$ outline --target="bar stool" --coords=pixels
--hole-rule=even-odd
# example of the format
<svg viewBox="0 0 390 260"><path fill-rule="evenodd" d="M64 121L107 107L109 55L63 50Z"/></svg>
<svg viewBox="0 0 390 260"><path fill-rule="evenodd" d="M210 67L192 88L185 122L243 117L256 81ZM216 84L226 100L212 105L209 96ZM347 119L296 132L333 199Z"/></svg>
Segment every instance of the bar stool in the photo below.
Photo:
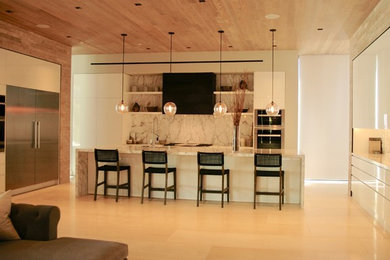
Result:
<svg viewBox="0 0 390 260"><path fill-rule="evenodd" d="M282 166L282 158L281 154L260 154L256 153L254 157L254 205L253 205L256 210L256 195L268 195L279 196L279 210L281 210L281 204L284 204L284 171L281 170ZM261 191L257 191L257 177L268 177L279 178L279 191L277 192Z"/></svg>
<svg viewBox="0 0 390 260"><path fill-rule="evenodd" d="M229 185L230 173L229 169L224 169L224 153L215 153L197 152L198 170L198 175L197 198L197 207L199 207L199 200L202 201L203 199L203 193L221 193L221 206L223 209L224 203L224 194L228 195L227 196L227 202L229 202ZM222 181L221 190L210 190L204 189L203 184L203 175L221 176ZM227 179L226 182L226 188L225 185L225 174ZM217 169L218 166L221 169Z"/></svg>
<svg viewBox="0 0 390 260"><path fill-rule="evenodd" d="M99 185L104 185L104 196L107 196L107 188L116 188L116 202L118 202L118 197L119 189L126 189L128 192L128 197L130 197L130 187L131 189L130 180L130 165L119 165L119 154L117 149L113 150L95 149L94 151L95 157L96 173L95 188L94 195L94 199L96 202L97 194L97 189ZM117 172L117 180L116 185L109 185L107 181L107 172ZM120 185L120 172L125 170L127 171L127 182ZM104 180L98 184L98 179L100 170L104 172ZM112 165L108 164L100 165L102 163L116 163L116 165Z"/></svg>
<svg viewBox="0 0 390 260"><path fill-rule="evenodd" d="M141 204L143 204L144 194L144 190L148 187L148 198L152 197L151 196L151 191L164 191L164 205L166 205L167 192L173 192L175 201L176 199L176 167L168 167L167 152L165 151L142 151L143 173L142 187ZM152 186L152 174L165 174L165 185L163 188L157 187ZM168 186L168 173L173 173L173 185ZM145 175L148 174L148 184L145 185ZM159 166L160 167L155 167L155 165L163 165L163 167ZM148 167L147 166L148 164L153 165Z"/></svg>

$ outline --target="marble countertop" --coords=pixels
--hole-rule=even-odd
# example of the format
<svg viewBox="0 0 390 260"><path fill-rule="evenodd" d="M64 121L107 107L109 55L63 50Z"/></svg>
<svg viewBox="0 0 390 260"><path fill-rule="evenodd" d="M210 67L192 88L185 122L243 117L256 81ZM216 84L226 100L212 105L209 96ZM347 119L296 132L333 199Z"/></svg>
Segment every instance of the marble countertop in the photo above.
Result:
<svg viewBox="0 0 390 260"><path fill-rule="evenodd" d="M352 155L358 158L372 163L386 169L390 171L390 154L373 154L365 153L367 154L359 153L360 154L353 153Z"/></svg>
<svg viewBox="0 0 390 260"><path fill-rule="evenodd" d="M303 154L297 153L297 150L279 149L254 149L251 147L241 147L238 152L233 152L231 146L207 146L203 147L187 145L167 146L162 145L158 144L159 145L135 144L125 145L117 147L120 153L140 153L144 150L157 150L166 151L170 154L185 155L196 155L198 151L201 152L224 152L225 156L244 157L252 157L254 153L280 153L284 156L291 157L303 157ZM85 152L92 152L95 150L91 148L80 148L76 151ZM108 148L107 147L103 148L104 149L113 149L113 147Z"/></svg>

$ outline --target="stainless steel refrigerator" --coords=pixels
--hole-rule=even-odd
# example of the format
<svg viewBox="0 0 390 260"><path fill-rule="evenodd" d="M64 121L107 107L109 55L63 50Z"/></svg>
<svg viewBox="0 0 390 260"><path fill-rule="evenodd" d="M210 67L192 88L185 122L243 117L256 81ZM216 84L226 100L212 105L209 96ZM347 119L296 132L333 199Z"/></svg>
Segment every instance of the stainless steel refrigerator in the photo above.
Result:
<svg viewBox="0 0 390 260"><path fill-rule="evenodd" d="M58 180L58 147L59 125L59 93L43 91L11 86L7 85L6 94L6 99L5 130L6 139L5 143L6 147L6 189L15 189L32 186Z"/></svg>

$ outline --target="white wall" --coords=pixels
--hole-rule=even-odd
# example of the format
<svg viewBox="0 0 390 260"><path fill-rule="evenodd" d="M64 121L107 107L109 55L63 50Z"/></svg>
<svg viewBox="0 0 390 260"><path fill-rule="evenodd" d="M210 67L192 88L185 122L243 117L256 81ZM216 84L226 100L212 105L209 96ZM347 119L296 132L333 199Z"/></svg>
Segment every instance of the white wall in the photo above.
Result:
<svg viewBox="0 0 390 260"><path fill-rule="evenodd" d="M306 167L305 171L306 179L339 180L348 180L349 132L349 55L309 55L307 56L300 56L300 64L299 91L300 99L299 110L300 116L298 144L301 152L305 154L305 161Z"/></svg>

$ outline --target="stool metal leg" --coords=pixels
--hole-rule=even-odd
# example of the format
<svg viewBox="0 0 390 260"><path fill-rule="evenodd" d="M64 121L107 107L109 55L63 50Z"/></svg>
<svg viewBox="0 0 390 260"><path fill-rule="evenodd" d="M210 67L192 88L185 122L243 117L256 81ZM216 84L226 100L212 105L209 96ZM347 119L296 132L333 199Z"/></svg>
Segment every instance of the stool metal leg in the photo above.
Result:
<svg viewBox="0 0 390 260"><path fill-rule="evenodd" d="M104 171L104 196L107 196L107 171Z"/></svg>
<svg viewBox="0 0 390 260"><path fill-rule="evenodd" d="M148 197L150 200L151 196L152 182L152 173L149 172L148 175Z"/></svg>
<svg viewBox="0 0 390 260"><path fill-rule="evenodd" d="M227 202L230 202L230 172L228 172L227 177Z"/></svg>
<svg viewBox="0 0 390 260"><path fill-rule="evenodd" d="M99 172L96 168L96 178L95 185L94 198L95 202L97 198L97 193L98 179Z"/></svg>
<svg viewBox="0 0 390 260"><path fill-rule="evenodd" d="M204 177L201 173L200 178L200 201L203 201L203 179Z"/></svg>
<svg viewBox="0 0 390 260"><path fill-rule="evenodd" d="M143 204L144 195L145 183L145 177L146 173L145 175L145 169L143 172L142 185L141 200L141 204Z"/></svg>
<svg viewBox="0 0 390 260"><path fill-rule="evenodd" d="M200 191L200 181L201 175L200 177L199 168L198 170L198 174L197 189L197 207L199 207L199 203Z"/></svg>
<svg viewBox="0 0 390 260"><path fill-rule="evenodd" d="M282 196L282 177L280 172L279 179L279 210L281 210Z"/></svg>
<svg viewBox="0 0 390 260"><path fill-rule="evenodd" d="M177 193L176 178L176 168L173 172L173 176L174 180L173 178L174 185L173 183L174 187L174 199L176 200Z"/></svg>
<svg viewBox="0 0 390 260"><path fill-rule="evenodd" d="M257 184L256 186L257 182L256 171L254 173L254 201L253 208L256 209L256 190Z"/></svg>
<svg viewBox="0 0 390 260"><path fill-rule="evenodd" d="M282 204L284 204L284 183L285 179L284 178L284 174L282 174L282 187L283 191L282 196Z"/></svg>
<svg viewBox="0 0 390 260"><path fill-rule="evenodd" d="M118 169L117 173L117 177L116 192L116 202L118 202L119 189L120 177L120 172Z"/></svg>
<svg viewBox="0 0 390 260"><path fill-rule="evenodd" d="M168 175L168 171L166 169L165 176L165 180L164 195L164 205L166 205L167 190Z"/></svg>
<svg viewBox="0 0 390 260"><path fill-rule="evenodd" d="M223 208L224 204L224 177L225 175L223 171L222 172L222 180L221 195L221 208Z"/></svg>
<svg viewBox="0 0 390 260"><path fill-rule="evenodd" d="M127 181L128 189L128 197L130 197L130 190L131 186L130 175L130 169L127 170L127 174L128 182Z"/></svg>

